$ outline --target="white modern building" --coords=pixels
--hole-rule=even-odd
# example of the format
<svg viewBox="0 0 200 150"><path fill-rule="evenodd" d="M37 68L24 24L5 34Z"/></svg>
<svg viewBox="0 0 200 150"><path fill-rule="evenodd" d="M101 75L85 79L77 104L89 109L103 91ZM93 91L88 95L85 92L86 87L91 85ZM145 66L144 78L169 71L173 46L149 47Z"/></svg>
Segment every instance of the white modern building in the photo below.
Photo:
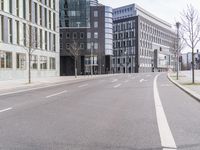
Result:
<svg viewBox="0 0 200 150"><path fill-rule="evenodd" d="M33 78L41 77L58 76L60 67L59 64L59 14L59 0L0 0L0 80L24 79L28 78L28 59L28 52L31 47L31 73Z"/></svg>

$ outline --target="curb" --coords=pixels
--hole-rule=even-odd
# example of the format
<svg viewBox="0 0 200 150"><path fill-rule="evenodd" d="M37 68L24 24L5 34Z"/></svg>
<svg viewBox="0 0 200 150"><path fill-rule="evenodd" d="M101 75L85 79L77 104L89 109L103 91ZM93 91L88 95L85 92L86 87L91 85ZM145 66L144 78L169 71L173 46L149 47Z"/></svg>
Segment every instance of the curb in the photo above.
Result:
<svg viewBox="0 0 200 150"><path fill-rule="evenodd" d="M200 95L185 87L180 84L172 79L169 74L169 72L167 76L170 81L183 91L195 99L199 102L200 102Z"/></svg>

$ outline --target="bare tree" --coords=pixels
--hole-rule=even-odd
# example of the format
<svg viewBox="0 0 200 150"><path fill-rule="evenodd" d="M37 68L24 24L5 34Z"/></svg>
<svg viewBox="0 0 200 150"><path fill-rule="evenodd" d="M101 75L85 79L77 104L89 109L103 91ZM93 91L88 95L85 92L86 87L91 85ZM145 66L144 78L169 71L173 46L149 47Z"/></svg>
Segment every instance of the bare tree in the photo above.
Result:
<svg viewBox="0 0 200 150"><path fill-rule="evenodd" d="M177 74L176 77L178 81L179 77L179 70L182 70L178 67L180 67L180 63L179 65L180 61L180 56L181 52L185 47L186 46L185 42L181 37L180 39L180 35L179 37L181 31L180 30L181 25L178 21L176 24L177 32L177 37L174 41L174 47L175 53L174 53L177 58L176 59L176 67L177 65L176 70Z"/></svg>
<svg viewBox="0 0 200 150"><path fill-rule="evenodd" d="M80 55L80 44L76 41L74 39L73 43L72 43L68 46L70 47L65 50L70 53L70 54L74 60L74 64L75 78L77 78L77 65L78 59Z"/></svg>
<svg viewBox="0 0 200 150"><path fill-rule="evenodd" d="M194 50L198 43L199 43L200 39L200 25L199 14L197 10L191 5L188 5L186 10L183 11L181 19L182 29L182 37L188 47L190 47L192 51L192 81L193 85L195 83L194 66Z"/></svg>
<svg viewBox="0 0 200 150"><path fill-rule="evenodd" d="M31 81L31 61L33 52L37 49L39 43L38 41L37 34L37 30L34 30L35 28L31 26L30 22L28 25L24 25L24 33L23 42L24 48L27 52L28 56L28 82L30 85ZM40 44L42 44L41 42Z"/></svg>

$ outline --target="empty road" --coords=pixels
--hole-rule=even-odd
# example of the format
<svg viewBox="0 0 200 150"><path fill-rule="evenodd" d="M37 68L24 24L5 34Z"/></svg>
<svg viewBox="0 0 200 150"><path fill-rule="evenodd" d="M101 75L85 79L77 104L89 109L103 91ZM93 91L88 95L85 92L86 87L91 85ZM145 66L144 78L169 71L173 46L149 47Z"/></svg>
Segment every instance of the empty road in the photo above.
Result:
<svg viewBox="0 0 200 150"><path fill-rule="evenodd" d="M4 94L0 94L0 150L177 150L200 150L200 103L196 101L178 88L169 81L166 73L148 73L146 74L130 74L110 76L84 81L80 81L68 84L66 83L49 87L15 92Z"/></svg>

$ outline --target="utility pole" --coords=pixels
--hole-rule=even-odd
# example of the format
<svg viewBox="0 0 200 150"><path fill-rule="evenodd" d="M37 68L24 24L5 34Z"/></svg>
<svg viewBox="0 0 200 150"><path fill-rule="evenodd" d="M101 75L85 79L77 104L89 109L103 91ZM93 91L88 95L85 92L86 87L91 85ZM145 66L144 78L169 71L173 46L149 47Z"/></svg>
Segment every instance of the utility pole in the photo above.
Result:
<svg viewBox="0 0 200 150"><path fill-rule="evenodd" d="M179 35L179 29L181 24L178 22L176 23L177 33L177 76L176 74L177 78L178 81L179 78L179 38L180 40Z"/></svg>
<svg viewBox="0 0 200 150"><path fill-rule="evenodd" d="M93 74L93 55L92 57L93 53L93 48L94 44L95 43L91 42L91 59L90 57L91 64L90 62L91 66L91 77Z"/></svg>

